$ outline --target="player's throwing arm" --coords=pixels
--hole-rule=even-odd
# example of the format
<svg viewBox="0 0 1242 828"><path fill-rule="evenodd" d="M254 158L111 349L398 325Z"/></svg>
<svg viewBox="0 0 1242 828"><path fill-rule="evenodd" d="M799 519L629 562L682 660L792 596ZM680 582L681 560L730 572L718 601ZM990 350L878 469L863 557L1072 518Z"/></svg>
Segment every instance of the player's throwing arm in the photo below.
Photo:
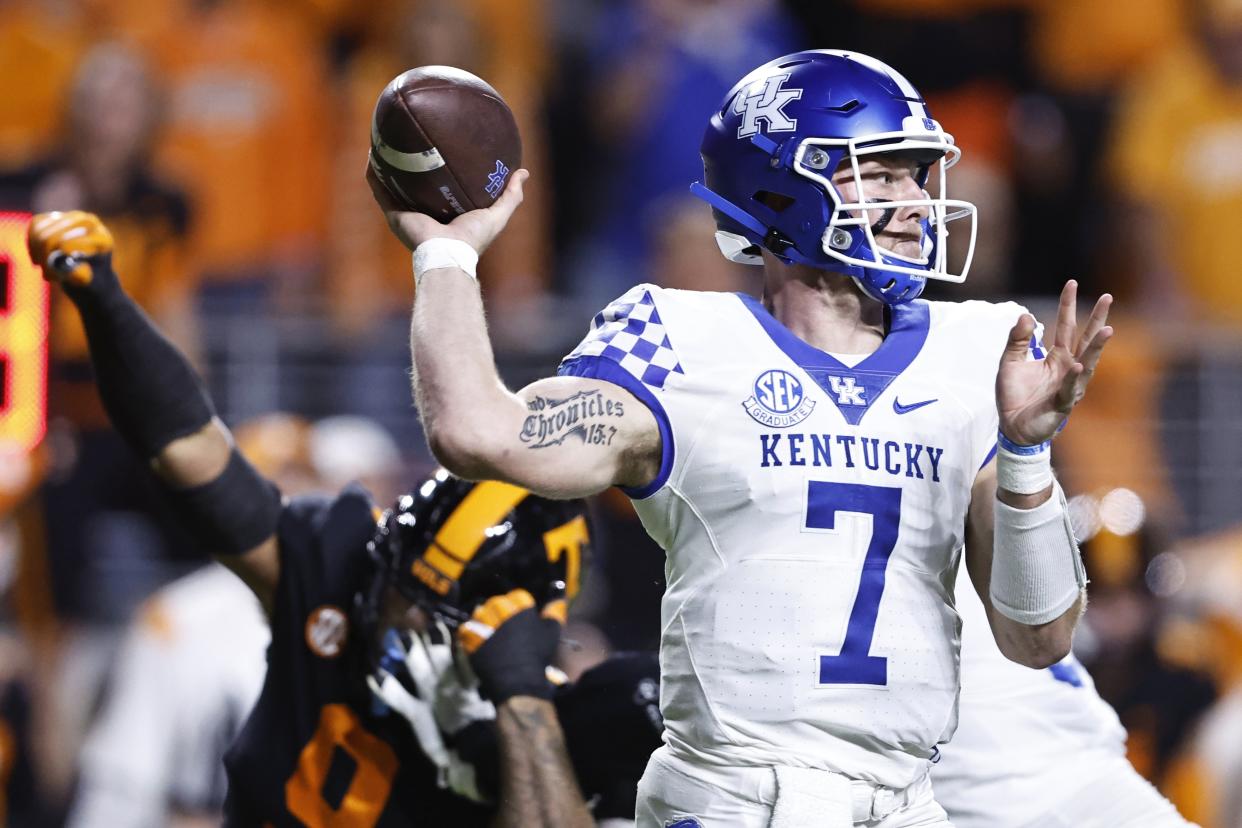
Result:
<svg viewBox="0 0 1242 828"><path fill-rule="evenodd" d="M475 271L476 261L501 231L522 200L522 188L528 173L518 169L493 206L467 212L445 225L422 213L404 211L368 166L367 178L393 232L414 254L415 301L411 329L415 398L430 446L437 459L455 474L472 479L501 479L550 497L576 497L598 492L614 484L642 486L657 475L660 459L660 436L653 414L626 390L606 381L571 377L550 378L533 383L515 395L505 388L496 372Z"/></svg>

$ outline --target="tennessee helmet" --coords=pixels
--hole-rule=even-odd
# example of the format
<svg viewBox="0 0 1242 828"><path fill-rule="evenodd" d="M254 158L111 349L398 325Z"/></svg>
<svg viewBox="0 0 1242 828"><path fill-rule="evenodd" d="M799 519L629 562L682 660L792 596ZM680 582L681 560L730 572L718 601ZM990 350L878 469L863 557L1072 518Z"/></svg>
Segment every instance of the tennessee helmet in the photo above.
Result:
<svg viewBox="0 0 1242 828"><path fill-rule="evenodd" d="M710 120L701 147L705 179L692 185L691 192L711 204L718 228L717 241L722 253L733 262L762 265L759 248L765 248L783 261L849 274L869 296L891 305L909 301L920 295L929 277L957 282L964 280L974 251L976 225L972 203L946 198L946 171L961 157L951 135L932 119L921 96L905 78L882 62L857 52L816 50L793 53L754 69L731 90ZM917 181L924 198L898 201L868 198L859 166L868 155L894 152L910 153L919 165ZM899 208L925 207L920 256L904 256L878 246L875 239ZM957 273L950 272L947 256L948 222L970 216L970 238L965 259ZM830 179L843 163L852 170L858 199L848 203ZM924 189L932 166L938 166L939 178L936 198Z"/></svg>
<svg viewBox="0 0 1242 828"><path fill-rule="evenodd" d="M391 585L404 597L452 629L468 619L475 608L492 596L522 587L530 592L540 607L557 598L572 598L579 591L583 557L589 546L589 531L584 501L556 501L539 497L520 487L494 481L468 482L440 470L411 493L403 494L378 522L376 532L368 546L373 576L357 600L363 629L376 629L386 588Z"/></svg>

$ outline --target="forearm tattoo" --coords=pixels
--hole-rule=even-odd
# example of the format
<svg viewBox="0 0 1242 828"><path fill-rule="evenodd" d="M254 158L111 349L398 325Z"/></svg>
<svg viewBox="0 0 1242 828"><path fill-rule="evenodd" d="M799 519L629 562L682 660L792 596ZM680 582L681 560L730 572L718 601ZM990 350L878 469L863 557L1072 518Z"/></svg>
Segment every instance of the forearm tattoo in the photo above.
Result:
<svg viewBox="0 0 1242 828"><path fill-rule="evenodd" d="M590 390L579 392L566 399L538 396L527 403L530 414L525 418L519 439L532 449L561 445L572 437L587 445L610 445L618 430L614 422L624 416L624 402L610 398L598 391Z"/></svg>
<svg viewBox="0 0 1242 828"><path fill-rule="evenodd" d="M501 770L501 789L496 826L576 828L593 824L586 807L569 758L562 731L551 703L539 699L515 697L499 707L497 714L497 724L500 734Z"/></svg>

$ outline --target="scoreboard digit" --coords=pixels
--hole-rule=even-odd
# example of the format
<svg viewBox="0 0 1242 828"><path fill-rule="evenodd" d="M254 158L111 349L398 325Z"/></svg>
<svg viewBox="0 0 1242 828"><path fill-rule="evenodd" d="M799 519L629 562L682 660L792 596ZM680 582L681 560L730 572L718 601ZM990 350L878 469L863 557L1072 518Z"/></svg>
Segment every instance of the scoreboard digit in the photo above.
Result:
<svg viewBox="0 0 1242 828"><path fill-rule="evenodd" d="M26 213L0 212L0 454L12 452L24 453L36 448L46 432L49 289L39 269L31 262L26 244L26 235L31 216Z"/></svg>

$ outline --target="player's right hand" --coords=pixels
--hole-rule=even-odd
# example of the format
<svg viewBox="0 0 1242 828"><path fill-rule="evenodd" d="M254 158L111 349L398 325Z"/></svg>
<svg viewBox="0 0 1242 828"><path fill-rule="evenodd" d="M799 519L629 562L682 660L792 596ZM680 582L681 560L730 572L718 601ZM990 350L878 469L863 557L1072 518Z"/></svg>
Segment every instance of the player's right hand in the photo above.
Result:
<svg viewBox="0 0 1242 828"><path fill-rule="evenodd" d="M457 633L458 644L468 655L471 667L478 678L486 696L498 706L511 697L521 695L549 699L554 691L546 672L555 655L565 617L565 601L561 600L550 601L541 613L536 607L532 595L524 589L516 589L504 595L493 596L475 610L470 620L461 625Z"/></svg>
<svg viewBox="0 0 1242 828"><path fill-rule="evenodd" d="M468 211L446 225L427 215L405 210L399 205L377 177L372 165L368 162L366 178L375 199L383 211L391 231L411 252L423 242L435 238L448 238L464 241L481 255L504 228L523 198L523 184L530 174L524 169L517 170L510 179L503 193L488 207Z"/></svg>
<svg viewBox="0 0 1242 828"><path fill-rule="evenodd" d="M39 213L33 216L28 231L28 246L33 263L43 268L44 278L66 285L87 286L96 276L90 260L112 254L114 243L111 233L97 215L82 211Z"/></svg>

